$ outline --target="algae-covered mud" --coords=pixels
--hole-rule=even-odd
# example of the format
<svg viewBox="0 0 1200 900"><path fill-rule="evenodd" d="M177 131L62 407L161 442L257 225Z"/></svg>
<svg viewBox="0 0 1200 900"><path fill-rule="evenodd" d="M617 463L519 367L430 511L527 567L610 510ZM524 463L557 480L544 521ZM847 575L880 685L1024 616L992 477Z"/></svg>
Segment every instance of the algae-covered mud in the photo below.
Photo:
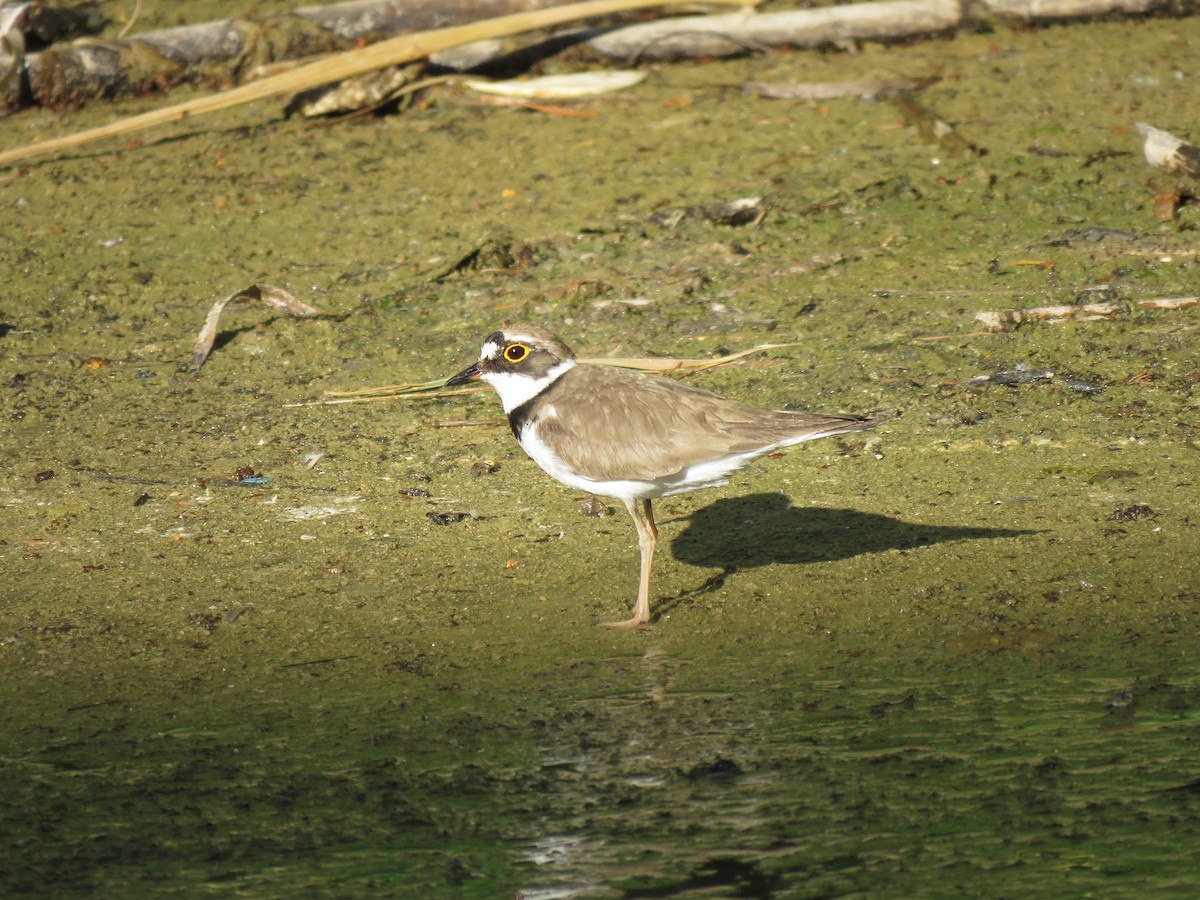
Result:
<svg viewBox="0 0 1200 900"><path fill-rule="evenodd" d="M400 115L316 127L260 105L0 173L0 711L0 890L6 895L686 897L1196 895L1200 888L1200 586L1197 309L1138 305L1197 293L1197 207L1154 221L1155 175L1142 160L1134 121L1200 139L1192 20L1094 24L656 68L636 89L576 105L588 118L490 107L451 87ZM624 615L636 592L637 544L623 509L605 515L541 473L514 445L491 393L321 406L323 392L427 381L459 371L501 320L539 322L584 355L712 357L766 343L789 344L691 380L757 406L900 415L876 431L812 443L754 465L726 487L661 501L652 626L626 634L593 626ZM958 159L922 142L893 104L849 99L810 104L741 96L743 81L827 81L941 74L920 99L987 153ZM183 371L209 304L254 282L279 284L324 314L311 320L232 303L201 372ZM88 127L164 102L144 97L66 114L30 111L3 120L3 148ZM987 331L976 313L1102 301L1116 313ZM770 198L761 223L729 226L692 213L745 197ZM179 7L147 3L150 28L176 23ZM235 11L232 4L187 4L198 18Z"/></svg>

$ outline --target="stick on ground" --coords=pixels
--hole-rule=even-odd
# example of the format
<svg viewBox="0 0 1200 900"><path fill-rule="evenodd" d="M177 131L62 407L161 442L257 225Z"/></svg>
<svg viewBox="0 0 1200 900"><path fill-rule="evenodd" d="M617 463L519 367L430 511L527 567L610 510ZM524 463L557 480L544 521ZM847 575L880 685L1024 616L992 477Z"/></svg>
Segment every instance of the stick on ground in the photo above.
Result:
<svg viewBox="0 0 1200 900"><path fill-rule="evenodd" d="M293 93L369 72L387 66L401 64L424 58L435 52L474 42L557 25L576 20L648 7L677 4L688 0L589 0L577 4L529 13L520 13L475 23L402 36L319 60L303 67L241 86L219 94L138 115L110 125L0 153L0 165L8 165L22 160L163 124L171 123L267 98ZM745 0L714 0L726 4L745 5Z"/></svg>

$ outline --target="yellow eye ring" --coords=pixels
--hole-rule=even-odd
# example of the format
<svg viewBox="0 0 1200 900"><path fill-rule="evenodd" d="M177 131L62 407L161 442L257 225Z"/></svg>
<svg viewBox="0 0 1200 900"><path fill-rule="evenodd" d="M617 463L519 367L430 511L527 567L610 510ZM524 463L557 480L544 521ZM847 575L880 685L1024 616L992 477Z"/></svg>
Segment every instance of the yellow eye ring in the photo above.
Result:
<svg viewBox="0 0 1200 900"><path fill-rule="evenodd" d="M511 363L517 363L523 360L529 355L530 351L526 345L519 343L515 343L507 345L503 352L505 360Z"/></svg>

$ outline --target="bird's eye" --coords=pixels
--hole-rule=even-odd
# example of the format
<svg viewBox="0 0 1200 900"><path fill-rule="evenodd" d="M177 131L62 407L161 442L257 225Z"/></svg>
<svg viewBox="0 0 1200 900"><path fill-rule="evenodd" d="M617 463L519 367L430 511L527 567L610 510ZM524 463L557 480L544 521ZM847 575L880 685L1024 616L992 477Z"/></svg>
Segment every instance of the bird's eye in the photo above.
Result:
<svg viewBox="0 0 1200 900"><path fill-rule="evenodd" d="M526 345L518 343L513 343L505 347L503 356L509 363L517 363L523 360L529 355L530 351Z"/></svg>

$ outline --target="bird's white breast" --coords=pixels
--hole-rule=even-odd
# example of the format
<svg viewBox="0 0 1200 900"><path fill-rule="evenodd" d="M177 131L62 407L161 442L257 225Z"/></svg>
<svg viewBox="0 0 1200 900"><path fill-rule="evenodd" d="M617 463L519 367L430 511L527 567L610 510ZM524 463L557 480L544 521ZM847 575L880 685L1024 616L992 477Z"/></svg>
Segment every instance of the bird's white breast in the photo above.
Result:
<svg viewBox="0 0 1200 900"><path fill-rule="evenodd" d="M571 469L545 441L539 436L536 423L530 422L525 425L518 439L523 449L547 474L571 488L603 496L613 497L627 501L635 498L658 495L654 483L635 480L602 480L589 478ZM541 415L545 416L547 411L543 410Z"/></svg>

